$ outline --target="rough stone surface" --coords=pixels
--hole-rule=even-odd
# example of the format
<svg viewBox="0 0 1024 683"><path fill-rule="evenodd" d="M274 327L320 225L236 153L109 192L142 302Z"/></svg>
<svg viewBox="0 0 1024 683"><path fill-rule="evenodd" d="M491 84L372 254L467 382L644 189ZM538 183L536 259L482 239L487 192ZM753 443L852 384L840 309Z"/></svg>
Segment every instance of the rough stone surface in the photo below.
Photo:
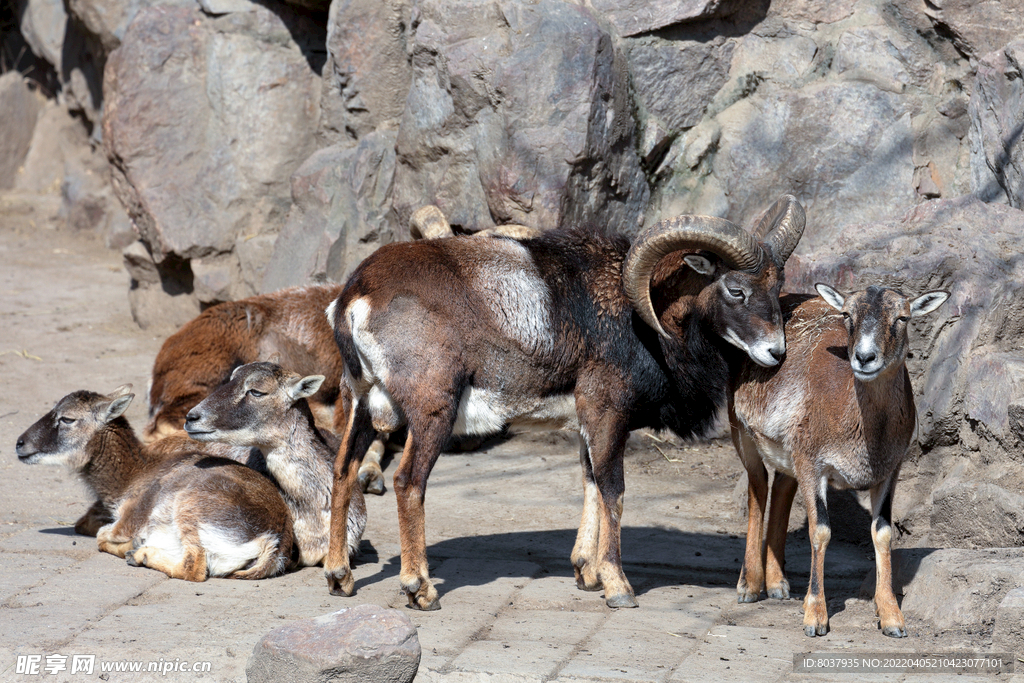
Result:
<svg viewBox="0 0 1024 683"><path fill-rule="evenodd" d="M281 19L266 9L212 19L192 10L162 7L140 11L120 47L109 59L105 83L104 143L114 166L114 187L158 263L171 253L188 259L230 251L238 237L278 230L289 206L288 177L313 149L313 131L318 115L319 81Z"/></svg>
<svg viewBox="0 0 1024 683"><path fill-rule="evenodd" d="M1012 547L1024 545L1024 495L1001 487L996 483L977 481L977 472L960 463L934 492L932 498L931 518L932 522L931 541L945 546L967 548Z"/></svg>
<svg viewBox="0 0 1024 683"><path fill-rule="evenodd" d="M934 22L948 33L957 49L973 57L979 57L1000 48L1019 37L1024 30L1024 2L1017 0L932 0L924 4L924 11Z"/></svg>
<svg viewBox="0 0 1024 683"><path fill-rule="evenodd" d="M993 634L993 650L999 652L1014 652L1019 657L1021 652L1024 652L1024 587L1019 587L1008 591L996 610L995 627Z"/></svg>
<svg viewBox="0 0 1024 683"><path fill-rule="evenodd" d="M62 53L68 18L63 2L59 0L19 0L16 5L20 17L19 28L23 37L37 56L44 59L60 72L62 62Z"/></svg>
<svg viewBox="0 0 1024 683"><path fill-rule="evenodd" d="M21 167L28 153L42 102L30 88L19 72L9 72L0 77L0 189L9 189L14 187Z"/></svg>
<svg viewBox="0 0 1024 683"><path fill-rule="evenodd" d="M386 219L389 208L395 168L394 132L367 134L356 147L332 146L315 152L292 176L293 207L287 222L276 242L262 282L262 291L272 291L288 286L329 280L342 282L357 264L381 245L393 240Z"/></svg>
<svg viewBox="0 0 1024 683"><path fill-rule="evenodd" d="M420 662L421 650L415 627L403 613L392 609L383 609L375 605L359 605L326 615L289 624L271 631L257 643L246 669L248 683L288 681L305 682L352 682L408 683L414 679Z"/></svg>
<svg viewBox="0 0 1024 683"><path fill-rule="evenodd" d="M592 0L593 7L607 19L621 36L629 36L652 31L676 24L725 16L737 10L737 3L725 0Z"/></svg>
<svg viewBox="0 0 1024 683"><path fill-rule="evenodd" d="M611 38L585 8L547 0L534 4L479 2L457 5L432 0L423 3L412 43L413 81L399 129L394 201L401 237L406 237L408 215L426 203L438 205L453 225L475 230L510 222L549 229L567 222L592 222L634 231L646 200L646 184L633 151L633 127L623 66L617 63Z"/></svg>
<svg viewBox="0 0 1024 683"><path fill-rule="evenodd" d="M412 74L406 47L411 23L412 2L408 0L340 0L332 3L328 20L327 48L328 58L324 71L320 126L319 133L324 141L331 144L358 139L379 128L396 130L404 109Z"/></svg>
<svg viewBox="0 0 1024 683"><path fill-rule="evenodd" d="M986 200L1007 202L1016 208L1024 208L1024 113L1024 79L1020 62L1024 57L1024 41L1016 41L980 60L969 109L972 123L970 131L972 189Z"/></svg>
<svg viewBox="0 0 1024 683"><path fill-rule="evenodd" d="M900 575L894 577L895 584L902 586L903 595L902 610L939 628L974 626L978 628L991 627L996 617L997 608L1009 592L1024 585L1024 549L978 550L941 549L922 555L914 554L915 561L901 564Z"/></svg>

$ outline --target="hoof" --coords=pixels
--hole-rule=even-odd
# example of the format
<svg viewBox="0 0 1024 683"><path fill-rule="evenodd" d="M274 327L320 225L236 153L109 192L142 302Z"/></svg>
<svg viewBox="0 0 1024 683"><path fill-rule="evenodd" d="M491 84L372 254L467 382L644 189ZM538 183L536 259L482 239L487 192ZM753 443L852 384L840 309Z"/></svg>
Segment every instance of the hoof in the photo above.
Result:
<svg viewBox="0 0 1024 683"><path fill-rule="evenodd" d="M595 577L588 577L586 572L574 567L577 588L584 591L594 592L602 589L603 587L600 581Z"/></svg>
<svg viewBox="0 0 1024 683"><path fill-rule="evenodd" d="M738 591L737 598L737 602L741 604L746 603L751 603L758 602L760 597L759 593L755 593L750 591Z"/></svg>
<svg viewBox="0 0 1024 683"><path fill-rule="evenodd" d="M767 594L770 599L786 600L790 599L789 584L785 580L777 586L768 589Z"/></svg>
<svg viewBox="0 0 1024 683"><path fill-rule="evenodd" d="M135 567L139 567L144 566L140 562L136 561L133 551L125 554L126 563L130 566Z"/></svg>
<svg viewBox="0 0 1024 683"><path fill-rule="evenodd" d="M635 608L639 606L637 601L633 594L625 593L606 598L606 604L612 608Z"/></svg>
<svg viewBox="0 0 1024 683"><path fill-rule="evenodd" d="M354 578L350 571L344 574L337 572L325 571L329 592L333 596L351 597L354 593Z"/></svg>
<svg viewBox="0 0 1024 683"><path fill-rule="evenodd" d="M895 638L900 638L907 637L907 633L905 628L900 626L887 626L882 628L883 635Z"/></svg>
<svg viewBox="0 0 1024 683"><path fill-rule="evenodd" d="M805 635L809 637L822 636L826 635L829 630L827 623L822 625L805 625L804 629Z"/></svg>
<svg viewBox="0 0 1024 683"><path fill-rule="evenodd" d="M383 495L385 491L384 479L381 470L367 469L359 471L358 478L359 483L364 493L376 495Z"/></svg>
<svg viewBox="0 0 1024 683"><path fill-rule="evenodd" d="M418 598L413 595L408 595L408 602L410 608L422 611L436 611L442 609L438 598L429 599L423 598Z"/></svg>

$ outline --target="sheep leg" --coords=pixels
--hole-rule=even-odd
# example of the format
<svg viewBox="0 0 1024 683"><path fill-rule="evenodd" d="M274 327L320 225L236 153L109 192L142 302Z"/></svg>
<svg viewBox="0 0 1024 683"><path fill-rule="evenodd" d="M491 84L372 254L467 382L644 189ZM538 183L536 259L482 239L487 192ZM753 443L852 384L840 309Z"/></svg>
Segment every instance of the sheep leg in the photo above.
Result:
<svg viewBox="0 0 1024 683"><path fill-rule="evenodd" d="M97 535L97 543L99 551L108 553L124 559L127 553L131 550L132 544L132 539L131 535L126 535L120 525L115 523L106 525L98 530Z"/></svg>
<svg viewBox="0 0 1024 683"><path fill-rule="evenodd" d="M401 551L400 584L407 597L409 607L427 611L440 609L438 594L429 577L426 551L424 501L427 479L451 432L452 416L448 423L448 428L444 429L437 419L423 420L416 424L410 421L408 435L404 452L393 481L398 510Z"/></svg>
<svg viewBox="0 0 1024 683"><path fill-rule="evenodd" d="M382 432L377 434L371 445L366 451L358 471L358 478L359 484L364 492L382 496L385 492L384 479L381 464L381 460L385 450L385 442L389 435Z"/></svg>
<svg viewBox="0 0 1024 683"><path fill-rule="evenodd" d="M177 560L171 557L160 548L153 546L143 546L126 555L127 563L132 566L143 566L163 572L172 578L196 582L206 581L207 575L207 565L205 549L188 543L185 547L185 554L181 560Z"/></svg>
<svg viewBox="0 0 1024 683"><path fill-rule="evenodd" d="M826 497L828 480L812 473L807 473L801 477L800 486L803 490L807 513L812 556L812 564L808 589L804 602L804 634L810 637L826 635L829 629L827 607L824 591L824 562L825 552L831 536ZM794 461L798 463L802 460L794 452ZM812 467L807 465L805 469Z"/></svg>
<svg viewBox="0 0 1024 683"><path fill-rule="evenodd" d="M111 513L101 501L97 500L93 504L76 522L74 527L77 534L89 536L96 536L100 528L113 521Z"/></svg>
<svg viewBox="0 0 1024 683"><path fill-rule="evenodd" d="M785 576L785 545L791 508L798 487L796 479L776 470L773 480L768 522L765 568L765 580L768 597L775 599L790 599L790 585Z"/></svg>
<svg viewBox="0 0 1024 683"><path fill-rule="evenodd" d="M351 596L354 592L354 579L350 567L348 547L348 516L353 488L357 483L357 467L359 462L355 456L365 451L374 434L365 398L354 400L338 456L335 460L332 489L329 550L324 561L324 572L331 595Z"/></svg>
<svg viewBox="0 0 1024 683"><path fill-rule="evenodd" d="M871 532L875 552L876 566L876 589L875 594L876 612L880 619L880 627L884 635L891 637L907 637L905 620L894 595L892 583L891 550L892 527L891 523L893 494L898 474L898 469L886 481L871 489L871 499L873 516Z"/></svg>
<svg viewBox="0 0 1024 683"><path fill-rule="evenodd" d="M744 562L737 585L737 603L757 602L765 585L764 515L768 496L768 479L767 471L753 441L746 432L737 426L738 422L730 407L730 422L732 426L732 440L748 475L748 524Z"/></svg>
<svg viewBox="0 0 1024 683"><path fill-rule="evenodd" d="M577 585L582 590L593 591L600 590L602 586L597 573L597 564L600 522L601 516L600 512L599 491L595 480L586 438L580 434L580 455L584 494L584 500L582 517L576 541L571 556L571 562L573 566Z"/></svg>
<svg viewBox="0 0 1024 683"><path fill-rule="evenodd" d="M604 589L606 605L614 608L639 606L621 565L621 519L623 507L624 483L623 453L628 433L625 428L627 421L603 404L597 419L591 421L587 430L591 465L598 491L599 515L598 561L597 574Z"/></svg>

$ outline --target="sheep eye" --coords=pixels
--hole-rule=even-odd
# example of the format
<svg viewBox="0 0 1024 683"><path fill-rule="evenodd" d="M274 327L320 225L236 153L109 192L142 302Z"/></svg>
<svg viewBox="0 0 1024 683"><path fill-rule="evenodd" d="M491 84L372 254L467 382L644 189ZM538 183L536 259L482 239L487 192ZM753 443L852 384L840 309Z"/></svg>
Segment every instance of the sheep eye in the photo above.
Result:
<svg viewBox="0 0 1024 683"><path fill-rule="evenodd" d="M728 288L728 293L733 297L739 299L743 299L743 290L736 288Z"/></svg>
<svg viewBox="0 0 1024 683"><path fill-rule="evenodd" d="M850 317L849 313L845 311L844 310L841 314L843 318L848 320Z"/></svg>
<svg viewBox="0 0 1024 683"><path fill-rule="evenodd" d="M59 418L60 423L67 425L73 424L73 423L77 421L73 418L63 416Z"/></svg>
<svg viewBox="0 0 1024 683"><path fill-rule="evenodd" d="M266 392L264 392L254 389L250 389L247 393L252 396L257 398L262 397L266 395Z"/></svg>
<svg viewBox="0 0 1024 683"><path fill-rule="evenodd" d="M904 323L908 322L910 318L907 316L901 316L897 318L897 320Z"/></svg>

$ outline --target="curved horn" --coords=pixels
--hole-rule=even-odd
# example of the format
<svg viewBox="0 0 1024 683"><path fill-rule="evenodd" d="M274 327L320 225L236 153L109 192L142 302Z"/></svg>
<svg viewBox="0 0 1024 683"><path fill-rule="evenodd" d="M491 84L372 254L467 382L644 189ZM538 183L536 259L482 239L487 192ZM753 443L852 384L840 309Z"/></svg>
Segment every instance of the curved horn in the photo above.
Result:
<svg viewBox="0 0 1024 683"><path fill-rule="evenodd" d="M771 248L770 252L777 261L777 265L782 266L795 249L802 235L805 225L805 213L803 207L794 196L787 194L779 198L765 214L754 231L754 235L757 239L767 242Z"/></svg>
<svg viewBox="0 0 1024 683"><path fill-rule="evenodd" d="M449 236L453 234L449 224L441 210L433 205L426 205L414 212L410 218L410 233L413 239L429 239Z"/></svg>
<svg viewBox="0 0 1024 683"><path fill-rule="evenodd" d="M686 215L661 221L641 231L632 245L626 257L623 268L623 276L625 292L633 307L644 321L663 336L668 336L655 314L650 295L650 278L656 264L667 254L684 249L700 249L710 251L718 255L731 267L738 270L753 270L761 266L763 251L755 238L735 224L722 218Z"/></svg>

